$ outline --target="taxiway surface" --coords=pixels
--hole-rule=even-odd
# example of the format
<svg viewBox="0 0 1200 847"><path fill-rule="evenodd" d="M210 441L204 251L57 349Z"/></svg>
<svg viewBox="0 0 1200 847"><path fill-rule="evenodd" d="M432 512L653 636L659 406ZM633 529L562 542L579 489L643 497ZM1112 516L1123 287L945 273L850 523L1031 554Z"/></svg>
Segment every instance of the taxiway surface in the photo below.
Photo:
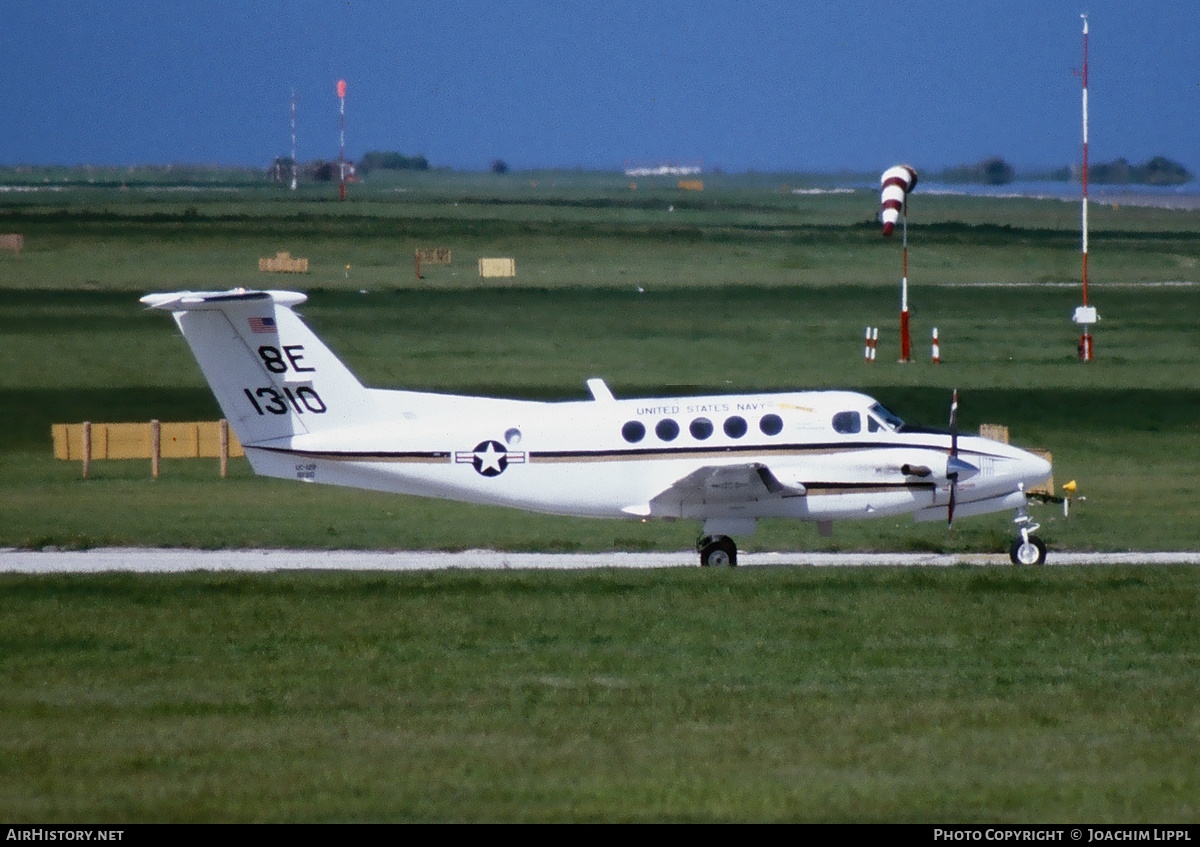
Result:
<svg viewBox="0 0 1200 847"><path fill-rule="evenodd" d="M0 573L87 573L112 572L163 573L198 571L268 572L298 570L417 571L456 569L575 569L699 567L696 554L688 550L671 553L519 553L478 550L455 552L415 551L232 550L156 549L148 548L100 548L82 551L0 549ZM1005 554L870 553L785 553L739 553L741 567L911 567L992 566L1013 567ZM1200 565L1200 552L1167 552L1075 553L1051 551L1046 566L1089 565Z"/></svg>

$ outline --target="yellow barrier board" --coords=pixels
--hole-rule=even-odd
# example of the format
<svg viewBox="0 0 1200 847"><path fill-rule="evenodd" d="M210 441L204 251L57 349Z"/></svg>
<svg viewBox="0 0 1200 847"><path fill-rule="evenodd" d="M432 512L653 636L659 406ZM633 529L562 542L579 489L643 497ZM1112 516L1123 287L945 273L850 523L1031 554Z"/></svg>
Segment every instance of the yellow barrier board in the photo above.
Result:
<svg viewBox="0 0 1200 847"><path fill-rule="evenodd" d="M979 432L979 436L1006 444L1010 444L1008 427L1004 425L984 423L980 425Z"/></svg>
<svg viewBox="0 0 1200 847"><path fill-rule="evenodd" d="M195 440L196 450L195 457L212 457L220 455L220 431L219 426L215 427L208 424L181 424L180 426L195 426ZM234 457L244 456L244 451L233 433L229 430L228 435L229 456ZM168 424L163 424L164 432L163 436L164 450L163 456L167 455L165 446L167 441L166 430Z"/></svg>
<svg viewBox="0 0 1200 847"><path fill-rule="evenodd" d="M451 255L451 250L448 248L417 248L415 257L418 262L422 264L451 264L452 260Z"/></svg>
<svg viewBox="0 0 1200 847"><path fill-rule="evenodd" d="M200 449L199 424L169 424L163 423L161 427L160 442L161 458L191 458L204 456ZM209 455L215 456L219 454L215 452Z"/></svg>
<svg viewBox="0 0 1200 847"><path fill-rule="evenodd" d="M115 459L153 459L152 423L91 423L90 428L90 458L94 460ZM221 458L220 422L160 423L160 458ZM59 424L51 425L56 459L81 461L84 457L83 442L84 424ZM233 433L228 433L228 457L240 457L246 454Z"/></svg>
<svg viewBox="0 0 1200 847"><path fill-rule="evenodd" d="M259 258L259 272L290 273L309 273L309 260L305 258L293 258L288 251L278 252L274 258Z"/></svg>
<svg viewBox="0 0 1200 847"><path fill-rule="evenodd" d="M699 191L703 190L703 180L680 180L678 183L678 188L682 190Z"/></svg>
<svg viewBox="0 0 1200 847"><path fill-rule="evenodd" d="M93 458L151 458L150 429L148 424L124 423L126 424L112 424L101 427L93 426ZM102 457L95 445L98 435L106 440Z"/></svg>
<svg viewBox="0 0 1200 847"><path fill-rule="evenodd" d="M515 277L515 259L511 258L479 258L479 273L480 277Z"/></svg>

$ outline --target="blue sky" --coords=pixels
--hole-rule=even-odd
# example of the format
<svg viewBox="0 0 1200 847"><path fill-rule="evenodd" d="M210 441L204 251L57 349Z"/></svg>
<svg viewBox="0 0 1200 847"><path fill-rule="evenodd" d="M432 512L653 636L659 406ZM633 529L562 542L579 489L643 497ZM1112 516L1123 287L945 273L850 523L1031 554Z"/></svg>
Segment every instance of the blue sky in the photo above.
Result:
<svg viewBox="0 0 1200 847"><path fill-rule="evenodd" d="M1087 0L804 2L474 0L388 2L331 0L88 3L83 0L14 0L5 5L0 37L0 165L202 163L260 166L289 151L289 100L295 90L299 159L336 158L338 149L337 79L346 79L346 150L352 159L373 148L426 155L434 165L483 170L497 157L517 169L552 167L607 169L672 162L728 171L872 170L905 160L921 168L940 168L1000 154L1019 168L1058 166L1080 160L1081 11L1089 13L1090 155L1092 162L1166 155L1200 173L1200 26L1192 0Z"/></svg>

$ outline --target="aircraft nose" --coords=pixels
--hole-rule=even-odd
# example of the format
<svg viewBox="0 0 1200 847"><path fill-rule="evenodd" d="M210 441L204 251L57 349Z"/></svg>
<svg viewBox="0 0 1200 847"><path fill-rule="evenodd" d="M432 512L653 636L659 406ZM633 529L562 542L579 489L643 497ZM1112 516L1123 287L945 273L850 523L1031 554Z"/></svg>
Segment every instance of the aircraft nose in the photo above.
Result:
<svg viewBox="0 0 1200 847"><path fill-rule="evenodd" d="M1047 458L1027 451L1022 458L1021 469L1022 480L1026 487L1036 486L1049 478L1052 473L1052 464Z"/></svg>

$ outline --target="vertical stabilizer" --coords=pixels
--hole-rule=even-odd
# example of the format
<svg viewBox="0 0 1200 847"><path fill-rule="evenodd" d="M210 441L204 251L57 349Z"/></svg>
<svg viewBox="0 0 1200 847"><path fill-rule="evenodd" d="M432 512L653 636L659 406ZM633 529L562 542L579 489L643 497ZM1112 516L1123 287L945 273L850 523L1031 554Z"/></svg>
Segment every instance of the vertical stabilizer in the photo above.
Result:
<svg viewBox="0 0 1200 847"><path fill-rule="evenodd" d="M184 292L146 295L141 301L149 307L171 312L191 349L222 410L243 445L248 446L344 425L370 412L370 394L357 379L291 309L307 297L295 292L234 290L223 292Z"/></svg>

